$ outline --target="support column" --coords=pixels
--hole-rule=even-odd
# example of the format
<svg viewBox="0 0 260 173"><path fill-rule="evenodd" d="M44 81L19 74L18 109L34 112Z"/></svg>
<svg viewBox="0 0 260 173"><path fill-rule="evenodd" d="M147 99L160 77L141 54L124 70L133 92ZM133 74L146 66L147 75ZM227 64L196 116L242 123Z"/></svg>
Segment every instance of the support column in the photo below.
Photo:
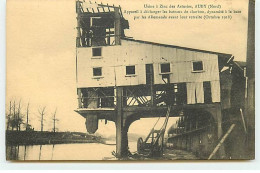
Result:
<svg viewBox="0 0 260 173"><path fill-rule="evenodd" d="M117 87L116 90L117 105L116 120L116 151L117 157L126 157L128 152L128 138L127 136L128 128L124 127L124 122L123 109L123 87Z"/></svg>
<svg viewBox="0 0 260 173"><path fill-rule="evenodd" d="M120 17L119 8L117 7L114 8L115 16L115 45L121 45L121 24Z"/></svg>
<svg viewBox="0 0 260 173"><path fill-rule="evenodd" d="M218 139L220 139L222 135L223 131L222 130L222 117L221 108L217 106L216 107L215 109L216 113L217 127L217 131Z"/></svg>
<svg viewBox="0 0 260 173"><path fill-rule="evenodd" d="M80 24L80 15L81 11L80 8L80 4L81 2L80 1L76 1L76 5L77 19L77 28L76 26L77 30L77 34L76 43L76 47L80 47L81 46L80 41L81 37Z"/></svg>
<svg viewBox="0 0 260 173"><path fill-rule="evenodd" d="M81 99L82 101L82 93L80 88L77 88L78 102L78 108L82 108L83 107L82 104Z"/></svg>
<svg viewBox="0 0 260 173"><path fill-rule="evenodd" d="M207 111L212 115L216 123L216 129L217 137L218 141L222 136L223 135L222 124L222 114L221 105L216 103L214 106L215 107L210 108L205 111ZM219 149L218 152L217 157L221 159L222 159L226 158L225 149L223 144Z"/></svg>
<svg viewBox="0 0 260 173"><path fill-rule="evenodd" d="M218 139L220 139L221 138L223 134L222 125L222 118L221 105L216 105L215 110L216 114L217 126L217 131ZM220 158L221 159L226 157L224 145L222 145L219 150L219 154Z"/></svg>

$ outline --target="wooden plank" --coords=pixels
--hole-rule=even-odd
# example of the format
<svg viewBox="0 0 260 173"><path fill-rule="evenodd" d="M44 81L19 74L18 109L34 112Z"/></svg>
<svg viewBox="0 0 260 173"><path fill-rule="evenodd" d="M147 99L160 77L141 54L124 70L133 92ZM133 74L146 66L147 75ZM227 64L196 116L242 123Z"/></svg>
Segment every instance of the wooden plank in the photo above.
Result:
<svg viewBox="0 0 260 173"><path fill-rule="evenodd" d="M122 87L118 87L116 88L117 100L117 105L116 112L117 110L116 117L116 155L119 157L121 157L123 148L122 143L122 137L123 121L123 109L122 111L123 103L123 99L122 101L123 93L123 89Z"/></svg>
<svg viewBox="0 0 260 173"><path fill-rule="evenodd" d="M211 85L212 100L212 102L220 102L220 81L210 81Z"/></svg>
<svg viewBox="0 0 260 173"><path fill-rule="evenodd" d="M121 35L121 24L120 19L119 8L115 7L117 8L114 8L115 20L115 45L120 45L121 43L120 39Z"/></svg>
<svg viewBox="0 0 260 173"><path fill-rule="evenodd" d="M247 133L247 130L244 117L243 111L240 107L240 110L242 122L244 129L245 133Z"/></svg>
<svg viewBox="0 0 260 173"><path fill-rule="evenodd" d="M225 141L229 134L231 133L235 126L235 124L232 124L227 132L222 138L218 144L210 155L208 159L208 160L212 159L213 155L214 156L221 146Z"/></svg>
<svg viewBox="0 0 260 173"><path fill-rule="evenodd" d="M134 85L144 84L145 80L144 74L145 64L153 63L154 67L154 80L155 84L164 84L162 77L159 73L160 73L160 63L167 61L165 60L161 60L161 55L168 61L172 61L171 68L172 74L170 74L170 79L171 83L190 82L198 82L218 80L217 57L216 55L212 55L199 53L204 56L199 58L206 59L204 63L206 71L201 73L192 73L191 70L192 66L190 58L198 58L196 51L195 53L191 51L172 48L166 47L161 48L160 46L139 43L123 40L123 45L119 46L106 46L102 47L102 56L98 59L92 59L92 48L78 48L77 53L78 60L77 64L78 74L78 84L82 87L98 87L104 84L109 84L110 87L116 76L120 81L118 86ZM126 78L124 74L117 74L113 78L111 73L108 78L108 76L104 76L103 80L97 81L93 81L92 69L94 66L107 67L115 67L116 69L121 65L123 71L116 71L120 73L125 72L125 66L128 65L136 65L137 76L133 78ZM215 72L210 72L212 68ZM174 53L174 59L172 56ZM195 57L189 57L191 56L197 56ZM112 82L107 80L113 80ZM123 78L118 78L119 76ZM105 67L104 70L105 73Z"/></svg>

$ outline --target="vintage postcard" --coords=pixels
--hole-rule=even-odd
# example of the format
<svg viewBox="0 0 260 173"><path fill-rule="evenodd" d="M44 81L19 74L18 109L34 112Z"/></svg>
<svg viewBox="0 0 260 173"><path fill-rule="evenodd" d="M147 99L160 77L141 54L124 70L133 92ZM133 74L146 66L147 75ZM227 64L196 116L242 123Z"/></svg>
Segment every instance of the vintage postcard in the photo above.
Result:
<svg viewBox="0 0 260 173"><path fill-rule="evenodd" d="M7 0L6 42L7 54L6 63L6 160L17 161L60 161L64 160L107 161L153 161L186 160L253 160L255 156L255 51L254 44L255 0L167 0L98 0L94 1L90 0Z"/></svg>

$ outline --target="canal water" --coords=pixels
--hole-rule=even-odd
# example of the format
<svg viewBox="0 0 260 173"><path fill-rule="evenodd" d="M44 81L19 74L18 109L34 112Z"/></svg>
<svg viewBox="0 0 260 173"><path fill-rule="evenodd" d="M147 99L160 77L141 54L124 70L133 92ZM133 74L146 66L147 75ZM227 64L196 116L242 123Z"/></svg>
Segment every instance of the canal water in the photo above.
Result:
<svg viewBox="0 0 260 173"><path fill-rule="evenodd" d="M7 146L6 149L6 159L9 160L113 160L117 159L112 155L112 152L116 150L116 145L109 145L97 143L81 143L79 144L58 144L52 145L54 144L40 145L27 145L11 146ZM129 150L132 152L136 152L136 142L129 142Z"/></svg>

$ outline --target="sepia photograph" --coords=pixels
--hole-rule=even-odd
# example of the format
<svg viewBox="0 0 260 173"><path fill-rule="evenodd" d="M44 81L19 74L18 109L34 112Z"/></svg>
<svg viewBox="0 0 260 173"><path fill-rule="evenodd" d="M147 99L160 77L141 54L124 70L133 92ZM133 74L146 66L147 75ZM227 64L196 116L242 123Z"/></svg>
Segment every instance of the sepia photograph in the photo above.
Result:
<svg viewBox="0 0 260 173"><path fill-rule="evenodd" d="M255 0L167 0L51 0L7 0L6 5L6 86L5 119L5 157L7 161L61 161L144 162L164 162L204 160L255 160Z"/></svg>

